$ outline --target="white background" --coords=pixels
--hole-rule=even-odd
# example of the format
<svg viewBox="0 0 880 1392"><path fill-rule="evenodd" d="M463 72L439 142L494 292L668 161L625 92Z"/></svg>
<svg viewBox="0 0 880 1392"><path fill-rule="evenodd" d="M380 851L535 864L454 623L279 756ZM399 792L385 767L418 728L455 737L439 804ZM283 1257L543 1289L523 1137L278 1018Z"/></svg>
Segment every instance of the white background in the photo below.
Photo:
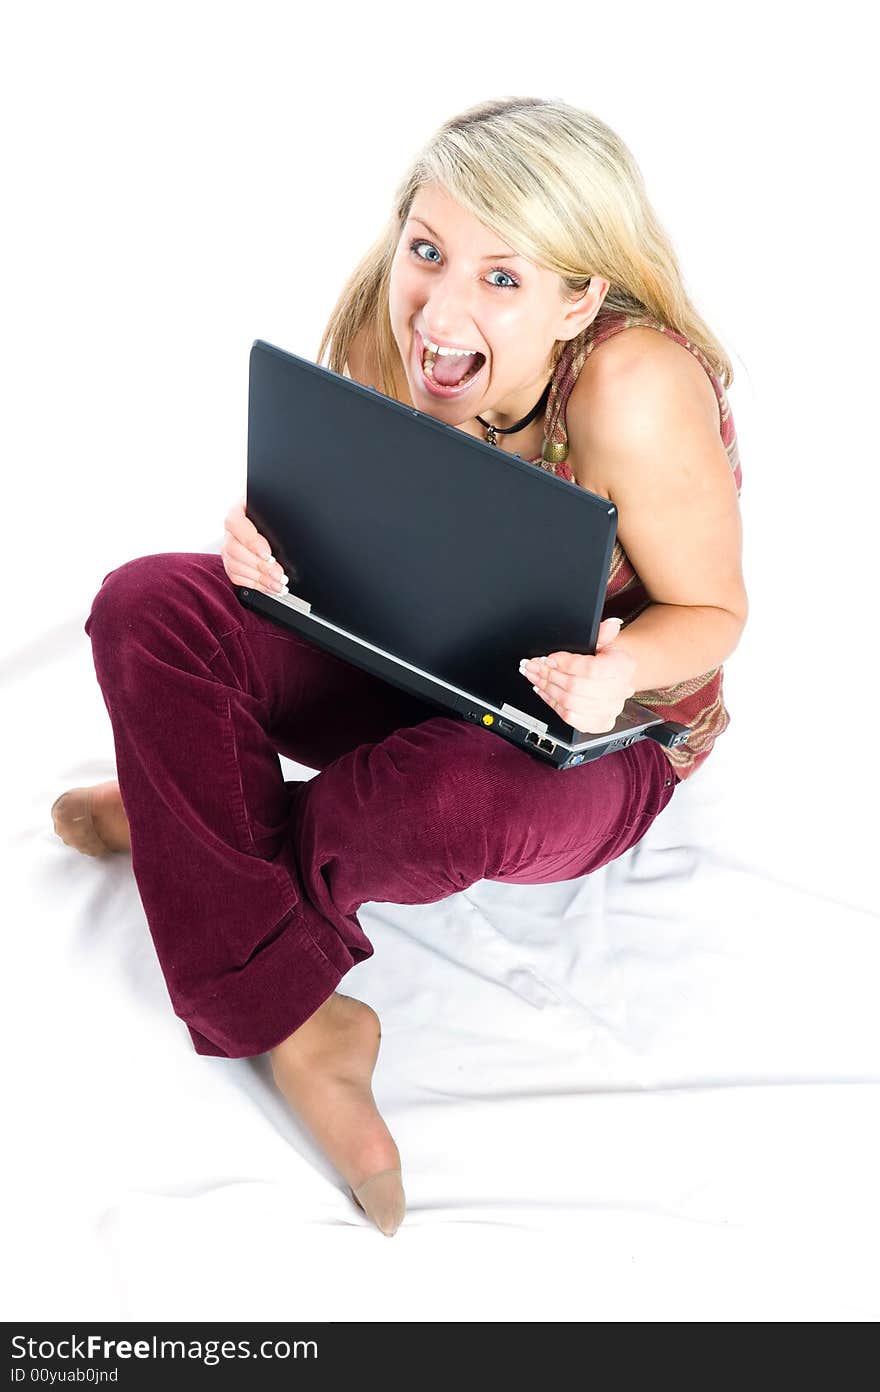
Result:
<svg viewBox="0 0 880 1392"><path fill-rule="evenodd" d="M8 793L5 820L15 841L25 814L45 838L48 803L65 785L65 761L46 752L53 715L29 726L14 681L30 664L51 680L53 658L77 635L104 574L131 557L157 551L217 549L227 506L244 491L248 351L257 336L310 358L345 278L383 225L393 189L408 161L441 120L490 95L554 95L598 114L628 142L679 256L692 299L731 354L736 377L729 393L740 441L750 626L724 671L731 726L711 760L732 807L726 854L778 884L795 886L828 921L815 949L834 959L839 911L877 911L875 842L878 763L875 706L877 431L876 57L859 4L708 7L700 3L529 6L388 4L366 11L276 3L72 4L29 3L6 17L0 67L3 146L2 459L5 507L2 673L13 701L4 717L20 801ZM18 981L15 1044L44 1038L47 1025ZM41 899L30 887L6 906L12 933L31 932ZM100 692L85 681L75 698L101 722ZM77 725L67 722L68 765L77 761ZM70 690L57 689L58 723L65 723ZM876 1078L878 1054L860 1060Z"/></svg>

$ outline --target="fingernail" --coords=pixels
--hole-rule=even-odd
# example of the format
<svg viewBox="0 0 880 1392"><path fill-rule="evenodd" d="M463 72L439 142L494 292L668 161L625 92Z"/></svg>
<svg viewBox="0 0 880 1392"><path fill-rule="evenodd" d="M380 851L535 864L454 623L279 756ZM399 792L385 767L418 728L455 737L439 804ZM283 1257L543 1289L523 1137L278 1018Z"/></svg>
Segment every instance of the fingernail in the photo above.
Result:
<svg viewBox="0 0 880 1392"><path fill-rule="evenodd" d="M266 550L263 554L265 559L270 562L274 562L274 557L270 551Z"/></svg>

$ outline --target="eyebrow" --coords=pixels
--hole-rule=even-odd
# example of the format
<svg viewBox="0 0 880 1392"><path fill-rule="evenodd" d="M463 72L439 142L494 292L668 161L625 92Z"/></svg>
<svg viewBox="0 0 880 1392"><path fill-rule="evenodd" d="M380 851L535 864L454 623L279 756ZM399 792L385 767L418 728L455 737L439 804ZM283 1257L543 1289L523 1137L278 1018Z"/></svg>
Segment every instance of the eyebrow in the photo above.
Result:
<svg viewBox="0 0 880 1392"><path fill-rule="evenodd" d="M487 260L521 259L518 254L512 253L494 253L486 256L480 259ZM411 215L409 220L419 222L433 236L441 240L438 233L428 224L421 218Z"/></svg>

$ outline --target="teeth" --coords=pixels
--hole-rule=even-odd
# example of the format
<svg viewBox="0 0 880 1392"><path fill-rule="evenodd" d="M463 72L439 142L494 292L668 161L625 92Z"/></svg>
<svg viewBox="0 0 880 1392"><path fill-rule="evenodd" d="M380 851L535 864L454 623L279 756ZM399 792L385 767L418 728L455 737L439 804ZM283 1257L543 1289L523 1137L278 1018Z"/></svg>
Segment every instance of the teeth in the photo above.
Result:
<svg viewBox="0 0 880 1392"><path fill-rule="evenodd" d="M423 361L423 370L428 378L433 381L434 380L434 370L435 354L427 349ZM473 366L466 371L463 381L468 380L476 375ZM462 383L457 384L462 386Z"/></svg>
<svg viewBox="0 0 880 1392"><path fill-rule="evenodd" d="M440 347L423 337L423 343L427 352L434 356L438 355L451 356L475 356L477 350L460 350L452 348Z"/></svg>

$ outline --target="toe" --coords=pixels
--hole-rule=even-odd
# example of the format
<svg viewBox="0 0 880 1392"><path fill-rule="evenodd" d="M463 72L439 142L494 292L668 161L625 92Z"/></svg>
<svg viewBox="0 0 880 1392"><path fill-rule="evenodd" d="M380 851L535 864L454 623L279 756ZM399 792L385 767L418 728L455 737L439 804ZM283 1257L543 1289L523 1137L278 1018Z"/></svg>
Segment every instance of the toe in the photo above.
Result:
<svg viewBox="0 0 880 1392"><path fill-rule="evenodd" d="M109 848L98 835L94 825L89 805L88 788L77 788L65 792L52 804L51 815L56 833L64 843L84 854L96 857L108 854Z"/></svg>
<svg viewBox="0 0 880 1392"><path fill-rule="evenodd" d="M393 1236L402 1222L405 1215L406 1204L400 1168L384 1169L367 1179L358 1188L350 1190L358 1205L386 1236Z"/></svg>

